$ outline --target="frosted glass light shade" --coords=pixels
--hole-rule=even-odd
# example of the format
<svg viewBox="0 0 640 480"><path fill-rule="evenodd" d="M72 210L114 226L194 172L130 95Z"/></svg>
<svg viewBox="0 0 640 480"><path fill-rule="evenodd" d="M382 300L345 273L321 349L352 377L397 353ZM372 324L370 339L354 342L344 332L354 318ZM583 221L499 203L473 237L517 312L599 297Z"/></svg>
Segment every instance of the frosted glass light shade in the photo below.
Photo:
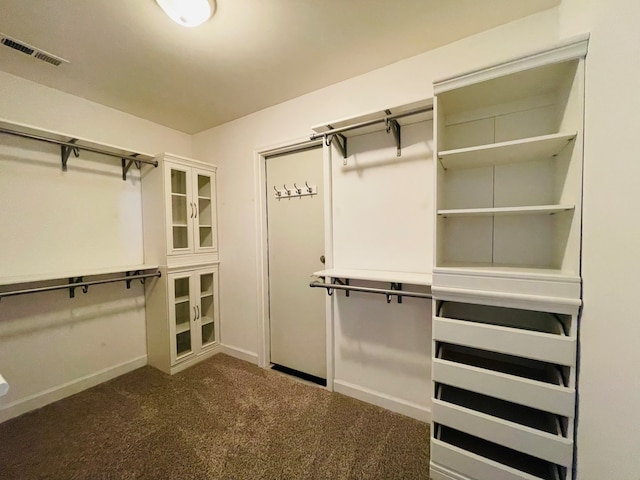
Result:
<svg viewBox="0 0 640 480"><path fill-rule="evenodd" d="M183 26L194 27L199 25L210 19L214 12L214 7L213 0L155 0L159 5L171 19Z"/></svg>

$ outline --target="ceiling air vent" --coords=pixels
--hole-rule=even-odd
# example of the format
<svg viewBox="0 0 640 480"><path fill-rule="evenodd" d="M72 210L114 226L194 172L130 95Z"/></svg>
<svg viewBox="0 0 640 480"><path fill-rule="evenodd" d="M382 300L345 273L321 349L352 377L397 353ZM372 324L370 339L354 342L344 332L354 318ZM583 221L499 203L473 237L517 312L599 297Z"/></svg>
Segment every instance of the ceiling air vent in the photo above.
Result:
<svg viewBox="0 0 640 480"><path fill-rule="evenodd" d="M69 63L69 61L27 44L26 43L12 38L0 33L0 44L18 51L37 59L59 67L60 63Z"/></svg>

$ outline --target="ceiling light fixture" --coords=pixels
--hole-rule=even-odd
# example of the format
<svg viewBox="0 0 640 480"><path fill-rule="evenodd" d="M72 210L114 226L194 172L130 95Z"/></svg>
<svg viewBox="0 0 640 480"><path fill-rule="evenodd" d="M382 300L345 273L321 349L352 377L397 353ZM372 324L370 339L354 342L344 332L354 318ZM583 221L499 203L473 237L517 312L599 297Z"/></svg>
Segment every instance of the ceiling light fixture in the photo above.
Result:
<svg viewBox="0 0 640 480"><path fill-rule="evenodd" d="M190 27L195 27L205 22L211 18L215 10L214 0L155 0L158 4L172 20L183 26Z"/></svg>

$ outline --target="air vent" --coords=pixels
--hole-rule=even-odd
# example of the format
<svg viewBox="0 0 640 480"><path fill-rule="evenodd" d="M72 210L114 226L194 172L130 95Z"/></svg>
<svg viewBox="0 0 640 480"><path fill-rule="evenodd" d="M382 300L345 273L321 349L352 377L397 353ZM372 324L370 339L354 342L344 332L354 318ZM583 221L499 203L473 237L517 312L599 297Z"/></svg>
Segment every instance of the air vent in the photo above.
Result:
<svg viewBox="0 0 640 480"><path fill-rule="evenodd" d="M0 33L0 44L18 51L37 59L53 65L58 66L62 63L69 63L69 61L27 44L26 43L12 38Z"/></svg>

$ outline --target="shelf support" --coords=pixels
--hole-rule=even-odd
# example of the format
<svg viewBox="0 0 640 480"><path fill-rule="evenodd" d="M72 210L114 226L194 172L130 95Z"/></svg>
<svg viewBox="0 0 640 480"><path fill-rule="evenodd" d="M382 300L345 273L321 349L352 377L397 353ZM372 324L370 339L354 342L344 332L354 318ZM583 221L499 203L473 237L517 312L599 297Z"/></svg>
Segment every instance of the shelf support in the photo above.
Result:
<svg viewBox="0 0 640 480"><path fill-rule="evenodd" d="M397 120L387 118L385 122L386 124L386 129L387 133L392 133L393 135L397 150L397 157L401 157L401 127ZM392 112L387 111L388 115Z"/></svg>
<svg viewBox="0 0 640 480"><path fill-rule="evenodd" d="M77 159L79 156L79 149L71 145L60 145L61 149L61 155L62 171L65 172L67 171L67 163L69 157L72 151ZM74 144L78 139L73 139L68 143Z"/></svg>
<svg viewBox="0 0 640 480"><path fill-rule="evenodd" d="M345 279L343 282L341 279L337 278L333 278L332 280L332 284L344 285L349 286L349 279ZM348 297L350 296L350 292L349 290L345 290L345 294L347 298Z"/></svg>
<svg viewBox="0 0 640 480"><path fill-rule="evenodd" d="M130 156L134 158L129 159L123 158L121 159L122 165L122 180L126 182L126 176L128 171L134 163L136 166L136 168L141 169L141 162L135 160L135 158L139 154L135 153Z"/></svg>
<svg viewBox="0 0 640 480"><path fill-rule="evenodd" d="M79 284L83 282L83 277L70 277L69 279L69 283L70 285ZM83 285L78 285L76 286L70 286L69 289L69 298L75 298L75 289L80 286L82 286ZM88 285L84 285L83 288L83 293L87 293L88 289Z"/></svg>
<svg viewBox="0 0 640 480"><path fill-rule="evenodd" d="M325 137L325 142L326 146L330 146L335 138L336 140L336 146L342 155L343 157L343 165L347 164L346 160L348 155L347 146L347 137L339 133L334 134L328 133Z"/></svg>
<svg viewBox="0 0 640 480"><path fill-rule="evenodd" d="M402 292L402 284L400 283L395 283L391 282L390 290L394 291L398 291ZM402 295L398 294L397 297L397 303L401 304L402 302ZM391 299L391 295L387 294L387 303L390 303Z"/></svg>

